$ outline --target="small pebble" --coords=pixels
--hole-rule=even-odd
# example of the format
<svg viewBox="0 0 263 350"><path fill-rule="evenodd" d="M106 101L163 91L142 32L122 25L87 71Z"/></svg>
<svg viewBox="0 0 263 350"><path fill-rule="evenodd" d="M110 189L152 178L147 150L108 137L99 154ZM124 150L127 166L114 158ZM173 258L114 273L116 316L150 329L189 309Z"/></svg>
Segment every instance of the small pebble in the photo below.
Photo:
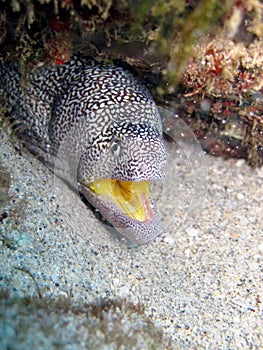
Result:
<svg viewBox="0 0 263 350"><path fill-rule="evenodd" d="M244 194L239 192L237 195L237 199L240 200L244 199Z"/></svg>
<svg viewBox="0 0 263 350"><path fill-rule="evenodd" d="M244 166L245 162L245 160L243 159L238 159L236 162L236 167L238 167L239 168Z"/></svg>
<svg viewBox="0 0 263 350"><path fill-rule="evenodd" d="M175 241L175 239L174 238L170 236L166 236L164 239L164 242L170 244L170 245L174 245Z"/></svg>

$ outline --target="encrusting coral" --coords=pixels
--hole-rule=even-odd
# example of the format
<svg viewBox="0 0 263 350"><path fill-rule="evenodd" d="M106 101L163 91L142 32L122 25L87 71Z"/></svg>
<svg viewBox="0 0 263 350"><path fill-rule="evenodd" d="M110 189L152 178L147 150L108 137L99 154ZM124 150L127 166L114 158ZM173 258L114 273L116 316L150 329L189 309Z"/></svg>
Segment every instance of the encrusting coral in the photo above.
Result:
<svg viewBox="0 0 263 350"><path fill-rule="evenodd" d="M21 70L33 69L43 65L58 65L67 62L73 52L78 51L85 55L105 60L118 60L118 63L127 64L147 82L152 93L158 103L174 110L194 129L205 149L214 154L229 157L245 157L254 168L263 164L262 119L262 83L263 79L262 50L263 25L262 21L263 3L259 0L207 1L190 1L180 0L176 1L150 0L136 3L128 0L119 1L93 0L78 1L68 0L34 0L5 2L1 0L0 31L0 61L19 59Z"/></svg>

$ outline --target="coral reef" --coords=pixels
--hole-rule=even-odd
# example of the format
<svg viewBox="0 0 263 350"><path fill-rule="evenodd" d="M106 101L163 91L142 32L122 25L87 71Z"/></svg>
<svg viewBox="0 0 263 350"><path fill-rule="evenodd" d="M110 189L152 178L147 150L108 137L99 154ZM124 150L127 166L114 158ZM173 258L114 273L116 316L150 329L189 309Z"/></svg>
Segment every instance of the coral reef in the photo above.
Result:
<svg viewBox="0 0 263 350"><path fill-rule="evenodd" d="M80 1L68 0L15 0L8 2L0 0L0 60L19 59L21 70L36 68L45 64L61 64L67 61L73 51L79 51L86 55L105 60L117 60L121 64L127 64L147 82L156 100L162 105L174 109L196 132L206 150L214 154L229 157L244 157L254 168L263 164L262 112L262 93L263 69L262 61L263 3L259 0L236 0L226 1L212 0L192 1L180 0L175 1L151 0L136 2L130 1L84 0Z"/></svg>
<svg viewBox="0 0 263 350"><path fill-rule="evenodd" d="M196 49L188 63L180 81L184 91L183 95L186 101L186 119L197 133L206 149L215 154L220 155L246 158L253 167L262 166L263 160L263 110L262 106L263 98L263 42L262 38L263 30L262 16L263 12L263 5L254 1L247 2L237 2L225 20L224 25L218 29L214 36L205 36L195 45Z"/></svg>

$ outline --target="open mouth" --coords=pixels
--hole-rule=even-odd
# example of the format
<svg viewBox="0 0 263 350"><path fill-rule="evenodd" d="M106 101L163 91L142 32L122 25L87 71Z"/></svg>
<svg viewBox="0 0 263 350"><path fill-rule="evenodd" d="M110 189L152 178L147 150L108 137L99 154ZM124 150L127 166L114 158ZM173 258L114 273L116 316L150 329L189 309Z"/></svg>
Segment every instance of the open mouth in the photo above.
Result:
<svg viewBox="0 0 263 350"><path fill-rule="evenodd" d="M123 181L112 179L99 179L89 184L89 188L96 194L107 198L113 201L126 215L132 219L137 221L144 222L149 221L153 219L153 212L150 201L150 181L141 181L137 182Z"/></svg>

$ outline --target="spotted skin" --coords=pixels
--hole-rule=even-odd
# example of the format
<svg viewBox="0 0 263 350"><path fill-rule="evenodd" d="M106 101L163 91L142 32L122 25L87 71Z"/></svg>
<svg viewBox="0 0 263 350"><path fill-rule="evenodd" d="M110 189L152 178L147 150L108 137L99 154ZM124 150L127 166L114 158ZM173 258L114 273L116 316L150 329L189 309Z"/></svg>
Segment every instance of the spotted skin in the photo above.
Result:
<svg viewBox="0 0 263 350"><path fill-rule="evenodd" d="M65 64L60 66L38 69L22 77L15 65L1 66L2 79L0 87L8 98L9 114L16 123L21 136L26 142L28 148L56 170L59 175L69 181L71 177L75 178L78 188L92 205L99 210L110 223L127 238L138 243L145 243L155 238L160 232L159 220L155 204L151 203L152 210L154 214L152 220L143 222L134 220L127 216L118 206L108 199L98 195L91 191L88 184L97 179L110 178L125 181L160 181L164 178L166 156L162 135L162 129L160 117L155 104L146 88L136 80L132 74L120 67L112 66L75 55Z"/></svg>

